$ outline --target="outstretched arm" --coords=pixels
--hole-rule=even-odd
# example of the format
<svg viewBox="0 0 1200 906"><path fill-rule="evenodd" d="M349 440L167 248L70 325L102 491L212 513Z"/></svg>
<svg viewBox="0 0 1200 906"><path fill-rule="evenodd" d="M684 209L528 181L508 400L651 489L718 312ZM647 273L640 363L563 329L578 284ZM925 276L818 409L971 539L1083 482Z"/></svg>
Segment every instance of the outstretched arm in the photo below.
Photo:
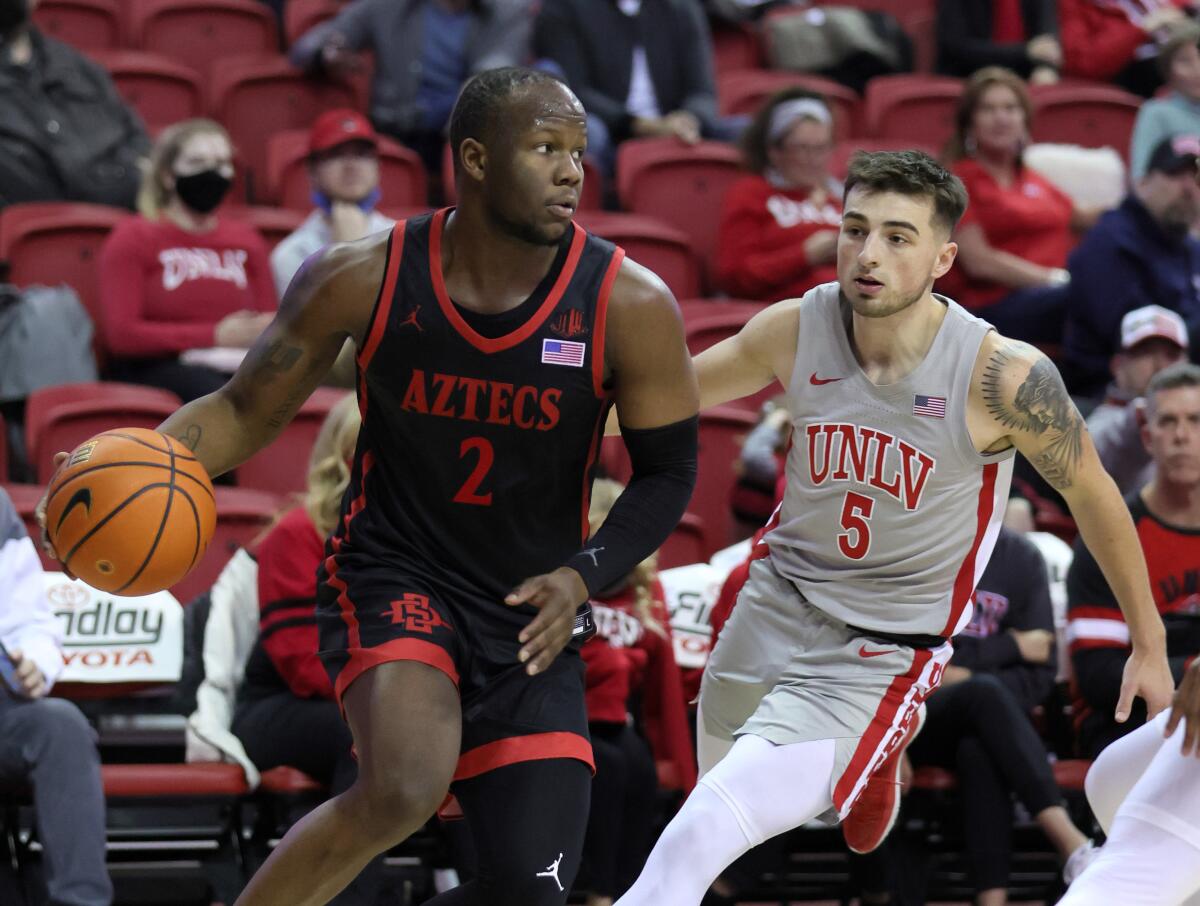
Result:
<svg viewBox="0 0 1200 906"><path fill-rule="evenodd" d="M972 393L972 413L982 416L996 441L992 446L1014 445L1065 499L1079 527L1082 538L1094 556L1122 610L1131 633L1133 651L1126 666L1115 719L1122 723L1128 716L1135 694L1145 698L1150 717L1169 705L1173 688L1165 647L1165 631L1151 594L1145 559L1129 511L1111 477L1104 471L1082 419L1067 393L1057 369L1041 352L1026 344L990 334L981 350Z"/></svg>
<svg viewBox="0 0 1200 906"><path fill-rule="evenodd" d="M382 279L387 238L386 233L353 243L330 246L307 261L284 295L277 316L256 342L231 380L222 389L183 406L162 424L158 429L177 438L195 453L210 475L216 476L238 465L272 441L290 420L328 371L348 335L361 344Z"/></svg>

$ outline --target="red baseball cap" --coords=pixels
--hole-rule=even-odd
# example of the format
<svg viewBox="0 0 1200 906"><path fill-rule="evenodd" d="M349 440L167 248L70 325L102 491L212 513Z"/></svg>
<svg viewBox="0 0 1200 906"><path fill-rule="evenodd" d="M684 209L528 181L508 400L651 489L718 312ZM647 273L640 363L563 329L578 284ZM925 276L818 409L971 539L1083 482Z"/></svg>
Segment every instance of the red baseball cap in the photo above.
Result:
<svg viewBox="0 0 1200 906"><path fill-rule="evenodd" d="M369 120L359 112L349 109L336 109L322 113L315 121L310 132L309 143L309 155L316 154L345 143L355 141L367 141L373 145L377 144L378 137Z"/></svg>

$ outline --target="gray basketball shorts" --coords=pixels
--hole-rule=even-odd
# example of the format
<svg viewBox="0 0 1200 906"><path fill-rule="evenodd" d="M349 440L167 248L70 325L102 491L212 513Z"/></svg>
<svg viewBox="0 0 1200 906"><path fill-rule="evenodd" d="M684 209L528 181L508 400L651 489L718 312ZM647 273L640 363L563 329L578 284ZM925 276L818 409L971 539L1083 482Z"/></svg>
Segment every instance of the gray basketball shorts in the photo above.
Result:
<svg viewBox="0 0 1200 906"><path fill-rule="evenodd" d="M938 686L953 649L948 642L934 648L916 648L871 636L830 617L811 605L790 581L777 574L769 557L754 562L728 622L723 627L705 670L699 695L705 732L730 741L742 735L755 735L778 745L828 739L837 741L831 792L834 808L823 818L844 818L872 775L900 743L926 697Z"/></svg>

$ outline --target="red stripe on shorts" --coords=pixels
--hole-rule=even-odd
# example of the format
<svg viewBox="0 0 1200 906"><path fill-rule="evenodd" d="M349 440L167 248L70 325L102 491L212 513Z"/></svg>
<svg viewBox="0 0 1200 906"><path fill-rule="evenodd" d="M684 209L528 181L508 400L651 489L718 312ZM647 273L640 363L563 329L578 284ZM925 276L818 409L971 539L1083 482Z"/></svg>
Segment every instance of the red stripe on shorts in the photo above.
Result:
<svg viewBox="0 0 1200 906"><path fill-rule="evenodd" d="M460 756L454 776L455 781L468 779L501 767L522 762L562 758L570 758L584 762L594 774L595 768L591 745L587 739L575 733L560 731L510 737L474 748Z"/></svg>
<svg viewBox="0 0 1200 906"><path fill-rule="evenodd" d="M349 661L338 674L335 684L336 699L340 703L346 690L354 680L370 669L385 663L404 661L414 661L426 664L445 673L457 688L459 681L459 676L453 660L447 651L434 643L419 639L398 638L371 648L353 648L349 650Z"/></svg>

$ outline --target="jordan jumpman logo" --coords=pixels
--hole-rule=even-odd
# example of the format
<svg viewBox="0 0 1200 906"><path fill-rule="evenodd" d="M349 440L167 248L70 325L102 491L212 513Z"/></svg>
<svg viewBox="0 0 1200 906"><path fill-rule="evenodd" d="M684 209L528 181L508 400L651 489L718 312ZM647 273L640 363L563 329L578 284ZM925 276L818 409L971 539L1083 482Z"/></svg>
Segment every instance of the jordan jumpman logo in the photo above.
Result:
<svg viewBox="0 0 1200 906"><path fill-rule="evenodd" d="M559 888L560 892L565 891L558 876L559 866L563 858L563 853L560 852L557 859L544 871L536 873L536 877L551 877Z"/></svg>
<svg viewBox="0 0 1200 906"><path fill-rule="evenodd" d="M412 325L420 332L423 332L423 329L417 320L420 309L420 305L416 305L408 316L397 325L400 327Z"/></svg>
<svg viewBox="0 0 1200 906"><path fill-rule="evenodd" d="M594 567L598 567L597 553L606 549L603 547L598 547L596 548L586 549L580 552L581 554L588 555L592 558Z"/></svg>

